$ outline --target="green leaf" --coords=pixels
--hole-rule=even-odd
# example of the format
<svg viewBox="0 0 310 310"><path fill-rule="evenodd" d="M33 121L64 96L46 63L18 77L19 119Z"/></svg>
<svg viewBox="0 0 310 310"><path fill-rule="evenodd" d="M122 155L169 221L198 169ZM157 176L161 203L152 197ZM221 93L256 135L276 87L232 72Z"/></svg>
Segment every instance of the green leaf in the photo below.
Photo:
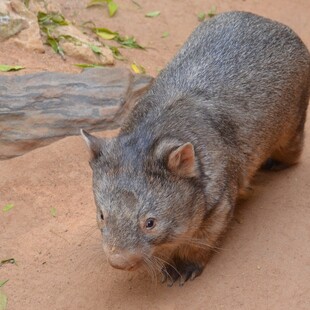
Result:
<svg viewBox="0 0 310 310"><path fill-rule="evenodd" d="M38 23L41 24L42 24L48 19L47 17L47 13L41 11L40 10L37 14Z"/></svg>
<svg viewBox="0 0 310 310"><path fill-rule="evenodd" d="M57 39L53 37L49 36L47 39L47 43L51 46L54 51L54 52L59 53L59 52L61 49L61 47L60 47Z"/></svg>
<svg viewBox="0 0 310 310"><path fill-rule="evenodd" d="M77 44L82 45L82 42L78 39L70 35L63 35L63 34L54 39L58 41L58 42L62 39L63 39L72 43L73 43Z"/></svg>
<svg viewBox="0 0 310 310"><path fill-rule="evenodd" d="M3 207L3 212L7 212L11 210L14 206L13 204L8 204Z"/></svg>
<svg viewBox="0 0 310 310"><path fill-rule="evenodd" d="M160 11L154 11L146 13L145 17L150 17L151 18L156 17L160 15Z"/></svg>
<svg viewBox="0 0 310 310"><path fill-rule="evenodd" d="M4 265L5 264L13 264L17 265L16 260L14 258L11 258L3 260L0 262L0 266Z"/></svg>
<svg viewBox="0 0 310 310"><path fill-rule="evenodd" d="M143 47L137 43L135 38L133 37L124 36L126 37L117 36L116 41L122 45L123 47L130 48L144 49L144 47Z"/></svg>
<svg viewBox="0 0 310 310"><path fill-rule="evenodd" d="M109 1L108 4L108 8L110 17L113 17L117 11L118 9L118 5L113 1Z"/></svg>
<svg viewBox="0 0 310 310"><path fill-rule="evenodd" d="M73 64L76 66L82 68L98 68L103 67L105 66L94 64L89 64L81 63L79 64Z"/></svg>
<svg viewBox="0 0 310 310"><path fill-rule="evenodd" d="M2 72L17 71L25 68L26 67L18 66L12 66L8 65L0 64L0 71Z"/></svg>
<svg viewBox="0 0 310 310"><path fill-rule="evenodd" d="M204 21L206 17L206 13L204 12L199 12L197 15L198 19L200 22Z"/></svg>
<svg viewBox="0 0 310 310"><path fill-rule="evenodd" d="M209 10L207 14L208 16L208 17L212 18L213 17L218 13L216 13L217 7L216 6L212 6L210 10Z"/></svg>
<svg viewBox="0 0 310 310"><path fill-rule="evenodd" d="M57 211L55 207L52 207L50 211L52 216L55 217L57 216Z"/></svg>
<svg viewBox="0 0 310 310"><path fill-rule="evenodd" d="M30 0L24 0L24 5L25 3L26 8L30 8L29 7Z"/></svg>
<svg viewBox="0 0 310 310"><path fill-rule="evenodd" d="M62 26L70 24L65 20L64 16L60 14L55 12L51 13L47 13L39 11L37 15L38 22L40 26Z"/></svg>
<svg viewBox="0 0 310 310"><path fill-rule="evenodd" d="M59 54L63 57L64 57L64 52L60 45L59 46L59 41L60 39L65 37L66 36L61 36L57 37L52 35L53 30L57 27L60 26L68 25L69 23L65 20L64 16L58 13L52 12L53 13L38 12L37 17L40 28L41 31L46 34L46 43L51 46L54 51L55 52Z"/></svg>
<svg viewBox="0 0 310 310"><path fill-rule="evenodd" d="M118 9L118 5L112 0L93 0L87 5L87 9L88 8L92 6L99 5L103 5L107 4L110 17L113 17L116 13Z"/></svg>
<svg viewBox="0 0 310 310"><path fill-rule="evenodd" d="M134 63L131 64L131 69L137 74L145 74L146 72L145 68L141 65Z"/></svg>
<svg viewBox="0 0 310 310"><path fill-rule="evenodd" d="M10 279L6 279L8 280L0 281L0 287L4 286L6 282L7 283L9 280Z"/></svg>
<svg viewBox="0 0 310 310"><path fill-rule="evenodd" d="M93 31L99 36L104 39L108 40L112 40L116 38L119 34L116 32L114 32L106 28L93 28Z"/></svg>
<svg viewBox="0 0 310 310"><path fill-rule="evenodd" d="M60 45L59 44L59 39L60 37L61 39L61 35L59 38L54 37L48 35L46 43L51 46L54 51L55 52L59 54L63 57L64 57L64 52Z"/></svg>
<svg viewBox="0 0 310 310"><path fill-rule="evenodd" d="M89 46L91 49L95 54L99 54L100 55L102 53L100 47L90 44Z"/></svg>
<svg viewBox="0 0 310 310"><path fill-rule="evenodd" d="M117 42L124 47L129 48L145 49L143 47L137 43L135 38L131 36L132 37L126 36L119 36L121 35L117 32L114 32L106 28L93 28L92 30L99 36L104 39L107 40L113 40Z"/></svg>
<svg viewBox="0 0 310 310"><path fill-rule="evenodd" d="M0 310L5 310L7 305L7 297L1 290L0 292Z"/></svg>
<svg viewBox="0 0 310 310"><path fill-rule="evenodd" d="M161 37L163 38L167 38L170 34L170 33L166 31L164 32L163 32Z"/></svg>
<svg viewBox="0 0 310 310"><path fill-rule="evenodd" d="M88 8L92 6L98 5L102 5L107 3L109 1L107 0L93 0L89 2L86 7Z"/></svg>
<svg viewBox="0 0 310 310"><path fill-rule="evenodd" d="M48 37L47 39L47 43L51 46L54 51L54 52L58 53L59 49L59 45L57 40L56 39L52 37Z"/></svg>
<svg viewBox="0 0 310 310"><path fill-rule="evenodd" d="M109 46L109 48L112 52L114 58L118 60L125 60L125 56L124 58L123 56L117 47L113 46Z"/></svg>

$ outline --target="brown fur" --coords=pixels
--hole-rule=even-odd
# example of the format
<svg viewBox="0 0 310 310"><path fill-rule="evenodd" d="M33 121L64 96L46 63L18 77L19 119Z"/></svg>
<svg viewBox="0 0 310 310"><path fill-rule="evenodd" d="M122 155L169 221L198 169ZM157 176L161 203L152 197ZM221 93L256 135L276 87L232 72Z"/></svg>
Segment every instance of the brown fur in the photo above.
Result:
<svg viewBox="0 0 310 310"><path fill-rule="evenodd" d="M109 140L101 140L82 132L92 154L93 186L101 232L105 251L112 266L131 271L143 262L150 268L160 268L170 286L179 278L181 284L200 275L212 251L217 248L219 240L225 231L232 216L238 197L246 195L252 178L261 166L270 169L282 169L298 162L303 147L304 129L310 89L310 56L308 50L294 32L286 26L249 13L233 12L222 14L200 25L193 33L176 56L159 75L146 95L142 97L122 126L119 137Z"/></svg>

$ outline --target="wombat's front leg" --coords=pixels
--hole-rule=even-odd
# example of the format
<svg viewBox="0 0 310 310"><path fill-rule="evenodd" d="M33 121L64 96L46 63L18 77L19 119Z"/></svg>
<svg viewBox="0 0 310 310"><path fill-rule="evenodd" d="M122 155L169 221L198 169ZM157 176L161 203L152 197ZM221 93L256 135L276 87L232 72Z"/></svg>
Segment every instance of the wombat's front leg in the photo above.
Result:
<svg viewBox="0 0 310 310"><path fill-rule="evenodd" d="M181 287L188 279L192 280L201 274L204 268L207 261L207 258L211 252L210 250L205 250L202 248L198 248L191 246L183 245L174 253L172 258L169 264L166 264L162 271L163 275L163 282L167 282L167 286L171 286L178 280ZM187 254L185 258L183 254ZM206 256L203 258L202 260L202 256ZM204 251L204 255L202 255Z"/></svg>
<svg viewBox="0 0 310 310"><path fill-rule="evenodd" d="M192 280L201 274L210 256L216 248L219 239L225 231L230 219L231 219L233 207L230 199L225 198L211 211L195 234L174 251L169 264L167 264L163 270L163 282L167 281L168 286L172 286L179 279L181 287L188 279Z"/></svg>

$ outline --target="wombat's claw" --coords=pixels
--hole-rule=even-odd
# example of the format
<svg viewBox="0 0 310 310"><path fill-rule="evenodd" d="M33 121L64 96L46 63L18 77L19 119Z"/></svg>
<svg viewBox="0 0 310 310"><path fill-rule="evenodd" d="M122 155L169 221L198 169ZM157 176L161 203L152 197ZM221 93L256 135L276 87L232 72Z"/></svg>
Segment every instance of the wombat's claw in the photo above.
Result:
<svg viewBox="0 0 310 310"><path fill-rule="evenodd" d="M171 266L170 264L162 269L162 278L161 283L163 283L167 282L167 286L170 287L172 287L175 281L180 277L180 273L178 272L177 272L176 268Z"/></svg>
<svg viewBox="0 0 310 310"><path fill-rule="evenodd" d="M189 263L181 262L183 263L179 263L176 267L172 267L171 265L166 266L162 271L163 275L162 282L163 283L167 282L167 286L171 287L178 279L179 281L179 286L183 286L187 280L193 280L202 273L203 269L204 268L194 263Z"/></svg>
<svg viewBox="0 0 310 310"><path fill-rule="evenodd" d="M204 269L199 266L195 264L191 264L184 266L185 268L186 269L182 270L182 275L180 276L180 280L179 285L182 286L183 286L186 281L191 280L191 281L193 280L202 273L203 270Z"/></svg>

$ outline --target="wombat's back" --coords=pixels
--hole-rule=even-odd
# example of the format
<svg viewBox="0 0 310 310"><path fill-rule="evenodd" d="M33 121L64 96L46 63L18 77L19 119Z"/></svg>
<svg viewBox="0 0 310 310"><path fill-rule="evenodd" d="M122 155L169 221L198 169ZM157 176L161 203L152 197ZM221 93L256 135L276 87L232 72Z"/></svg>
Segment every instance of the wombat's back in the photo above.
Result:
<svg viewBox="0 0 310 310"><path fill-rule="evenodd" d="M192 142L196 148L202 150L202 156L212 156L208 149L216 148L216 152L222 151L222 156L228 161L228 156L246 171L245 174L251 177L261 164L270 157L291 164L297 161L302 150L304 126L309 98L310 82L310 54L301 40L289 27L274 21L247 12L231 12L221 14L198 26L177 54L156 79L150 89L137 105L121 129L121 136L134 132L135 141L144 146L146 153L149 145L167 135ZM286 155L278 154L278 150L287 150Z"/></svg>
<svg viewBox="0 0 310 310"><path fill-rule="evenodd" d="M285 141L296 132L297 128L303 129L308 102L310 85L310 55L306 47L296 34L287 26L254 14L243 12L230 12L221 14L198 26L176 56L160 74L147 96L151 96L154 106L164 106L178 98L186 97L190 94L198 94L206 100L205 113L204 119L215 118L229 119L231 124L238 129L239 146L251 144L250 150L245 151L261 157L269 148L282 139L281 132ZM204 123L192 123L201 131ZM229 128L226 128L224 135L229 139Z"/></svg>
<svg viewBox="0 0 310 310"><path fill-rule="evenodd" d="M274 21L247 12L231 12L221 14L201 24L192 34L176 56L158 77L156 84L163 91L163 96L173 96L197 90L205 92L208 98L251 98L255 97L273 99L269 96L276 96L281 93L297 87L296 80L309 80L310 72L310 55L303 43L289 27ZM152 90L156 92L156 86ZM274 89L278 90L273 93Z"/></svg>

